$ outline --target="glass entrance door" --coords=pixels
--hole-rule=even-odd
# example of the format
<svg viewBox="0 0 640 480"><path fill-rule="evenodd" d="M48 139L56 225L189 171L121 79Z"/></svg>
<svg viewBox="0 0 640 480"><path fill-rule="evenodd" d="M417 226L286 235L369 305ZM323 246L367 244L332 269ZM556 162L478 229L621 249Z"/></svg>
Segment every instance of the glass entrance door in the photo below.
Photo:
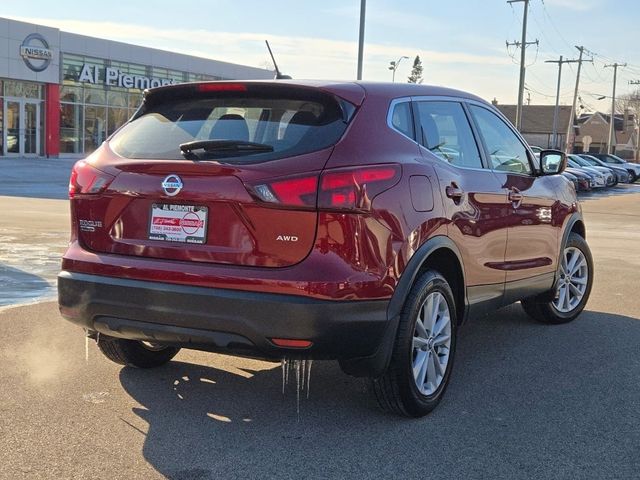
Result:
<svg viewBox="0 0 640 480"><path fill-rule="evenodd" d="M4 117L6 126L4 143L5 147L5 154L20 154L20 143L19 139L20 127L20 102L7 100L5 103Z"/></svg>
<svg viewBox="0 0 640 480"><path fill-rule="evenodd" d="M40 114L40 103L35 102L24 99L13 99L7 98L4 103L4 118L6 127L4 130L4 150L3 154L9 156L35 156L40 155L40 127L41 123Z"/></svg>
<svg viewBox="0 0 640 480"><path fill-rule="evenodd" d="M24 135L23 154L28 155L39 155L39 127L40 125L39 110L40 105L36 103L26 102L23 105L24 113L23 117L24 121Z"/></svg>

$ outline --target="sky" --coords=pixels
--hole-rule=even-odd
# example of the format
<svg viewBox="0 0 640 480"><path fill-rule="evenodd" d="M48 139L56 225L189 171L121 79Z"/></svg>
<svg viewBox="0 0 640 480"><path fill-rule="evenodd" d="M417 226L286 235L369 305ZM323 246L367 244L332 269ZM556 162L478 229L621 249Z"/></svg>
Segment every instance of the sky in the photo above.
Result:
<svg viewBox="0 0 640 480"><path fill-rule="evenodd" d="M130 0L126 2L51 0L31 0L20 2L0 0L0 16L56 27L66 31L259 67L272 68L264 43L268 38L281 71L298 79L356 79L360 0L293 1L223 0ZM406 81L416 54L422 58L424 83L452 87L472 92L488 100L496 99L503 104L516 104L519 75L519 51L504 44L521 38L523 2L509 4L504 0L367 0L363 79L377 81L391 81L390 61L406 56L397 69L396 81ZM527 89L532 104L551 104L555 102L558 65L544 62L560 57L577 58L576 45L585 45L594 61L583 65L580 89L581 104L588 110L610 111L611 98L599 99L612 96L613 70L604 66L616 62L629 64L618 70L617 94L626 93L639 88L628 83L640 79L640 2L636 0L530 0L527 41L539 40L539 44L527 47ZM560 102L571 105L577 64L564 64Z"/></svg>

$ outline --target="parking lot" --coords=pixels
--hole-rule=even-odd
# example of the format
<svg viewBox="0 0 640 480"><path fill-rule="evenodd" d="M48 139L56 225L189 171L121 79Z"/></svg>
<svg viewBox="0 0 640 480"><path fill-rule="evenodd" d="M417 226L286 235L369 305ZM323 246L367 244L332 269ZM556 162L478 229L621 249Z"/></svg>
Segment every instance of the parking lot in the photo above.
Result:
<svg viewBox="0 0 640 480"><path fill-rule="evenodd" d="M0 365L0 412L0 478L162 478L183 479L244 478L633 478L640 469L640 316L637 309L640 232L640 185L625 185L581 196L595 265L595 284L585 312L574 323L558 326L541 326L525 316L518 304L489 317L473 319L462 330L452 382L441 406L421 420L405 420L381 413L367 393L364 381L342 375L336 364L316 362L312 370L309 400L302 397L297 417L295 387L283 393L280 365L183 350L168 366L148 372L117 366L105 360L92 343L86 352L82 331L61 319L51 298L58 259L68 235L68 203L60 197L60 180L50 176L51 191L40 198L22 190L0 192L0 273L7 284L0 305ZM6 305L25 301L38 302L16 307Z"/></svg>

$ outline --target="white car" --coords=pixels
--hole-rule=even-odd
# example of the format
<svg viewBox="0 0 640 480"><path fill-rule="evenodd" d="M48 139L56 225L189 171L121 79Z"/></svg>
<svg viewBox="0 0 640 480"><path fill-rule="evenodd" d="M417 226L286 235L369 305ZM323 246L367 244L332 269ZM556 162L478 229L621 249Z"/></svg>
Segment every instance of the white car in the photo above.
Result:
<svg viewBox="0 0 640 480"><path fill-rule="evenodd" d="M640 164L628 162L615 155L609 154L589 154L605 162L606 163L625 168L631 175L631 183L635 182L640 176Z"/></svg>

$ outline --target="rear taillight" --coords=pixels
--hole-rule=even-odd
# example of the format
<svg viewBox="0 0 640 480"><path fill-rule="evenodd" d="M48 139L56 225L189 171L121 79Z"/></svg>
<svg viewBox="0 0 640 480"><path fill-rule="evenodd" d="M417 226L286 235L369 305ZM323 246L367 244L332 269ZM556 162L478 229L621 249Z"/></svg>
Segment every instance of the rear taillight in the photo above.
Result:
<svg viewBox="0 0 640 480"><path fill-rule="evenodd" d="M98 170L83 160L76 163L72 170L69 185L69 198L71 199L80 194L98 194L104 192L115 177L99 170Z"/></svg>
<svg viewBox="0 0 640 480"><path fill-rule="evenodd" d="M312 175L281 178L251 186L250 190L257 199L263 202L278 205L302 208L317 208L321 210L354 210L365 211L369 210L371 201L374 197L393 186L399 181L401 174L401 166L393 164L364 167L328 170L322 173L319 180L317 175Z"/></svg>
<svg viewBox="0 0 640 480"><path fill-rule="evenodd" d="M312 175L281 178L262 183L254 186L250 189L254 195L261 201L272 204L299 207L306 207L315 208L316 204L318 177L317 175Z"/></svg>
<svg viewBox="0 0 640 480"><path fill-rule="evenodd" d="M369 210L371 200L379 194L395 185L400 180L401 170L399 165L381 165L368 167L331 170L325 171L321 177L318 204L319 209L334 210Z"/></svg>

